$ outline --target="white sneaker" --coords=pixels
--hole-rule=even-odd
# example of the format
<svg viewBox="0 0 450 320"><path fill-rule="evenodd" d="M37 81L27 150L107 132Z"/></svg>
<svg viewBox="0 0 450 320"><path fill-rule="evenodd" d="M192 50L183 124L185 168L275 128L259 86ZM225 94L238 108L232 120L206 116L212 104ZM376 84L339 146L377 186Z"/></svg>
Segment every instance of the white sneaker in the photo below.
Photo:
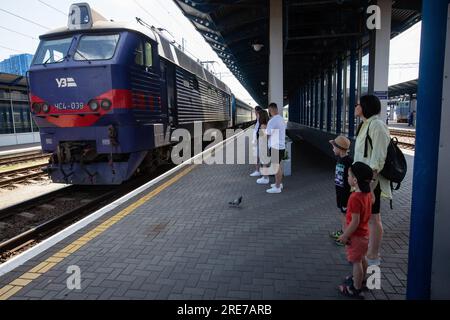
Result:
<svg viewBox="0 0 450 320"><path fill-rule="evenodd" d="M282 189L280 188L273 187L270 189L266 190L267 193L272 194L278 194L282 192Z"/></svg>
<svg viewBox="0 0 450 320"><path fill-rule="evenodd" d="M275 188L276 186L276 184L271 184L271 188ZM280 183L280 188L283 189L284 188L282 183L281 185Z"/></svg>
<svg viewBox="0 0 450 320"><path fill-rule="evenodd" d="M250 173L250 177L260 177L261 175L262 174L258 171L253 172L251 175Z"/></svg>
<svg viewBox="0 0 450 320"><path fill-rule="evenodd" d="M265 184L269 184L270 182L269 178L267 177L262 177L256 181L258 185L259 184L263 185Z"/></svg>

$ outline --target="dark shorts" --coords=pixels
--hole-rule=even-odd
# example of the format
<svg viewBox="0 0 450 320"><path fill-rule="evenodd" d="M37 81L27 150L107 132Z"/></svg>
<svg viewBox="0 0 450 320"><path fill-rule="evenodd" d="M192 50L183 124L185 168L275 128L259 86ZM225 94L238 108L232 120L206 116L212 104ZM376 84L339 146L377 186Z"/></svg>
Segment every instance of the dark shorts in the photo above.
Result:
<svg viewBox="0 0 450 320"><path fill-rule="evenodd" d="M379 182L378 184L374 191L375 197L375 202L372 206L372 214L379 214L380 212L380 206L381 190Z"/></svg>
<svg viewBox="0 0 450 320"><path fill-rule="evenodd" d="M274 148L270 148L269 151L271 159L271 163L274 163L279 164L283 159L285 154L285 150L279 150ZM278 153L278 157L276 156Z"/></svg>
<svg viewBox="0 0 450 320"><path fill-rule="evenodd" d="M345 190L344 188L337 186L335 186L336 192L336 198L337 208L344 214L346 214L346 210L348 201L350 194L350 190Z"/></svg>

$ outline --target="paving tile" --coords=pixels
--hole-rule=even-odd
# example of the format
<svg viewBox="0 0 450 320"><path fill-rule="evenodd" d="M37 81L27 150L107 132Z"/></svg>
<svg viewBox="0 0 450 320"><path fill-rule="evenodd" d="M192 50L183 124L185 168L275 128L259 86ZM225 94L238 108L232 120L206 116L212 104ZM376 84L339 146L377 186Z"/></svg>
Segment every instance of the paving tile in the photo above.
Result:
<svg viewBox="0 0 450 320"><path fill-rule="evenodd" d="M17 293L13 299L257 299L342 299L336 288L352 270L346 259L345 250L334 245L327 234L338 227L338 215L336 211L333 179L334 163L304 143L293 145L293 176L284 178L285 191L278 195L266 195L266 186L259 186L247 175L254 169L249 165L201 165L88 243ZM385 231L382 249L382 290L369 291L367 299L404 299L406 291L410 201L412 172L408 172L405 183L395 194L394 210L390 210L386 201L381 204ZM17 278L56 252L91 230L91 225L88 230L81 231L58 244L55 248L35 258L15 271L0 278L0 288ZM71 265L78 265L82 271L82 282L86 288L80 292L71 292L66 289L67 269ZM239 208L230 208L227 202L241 195L244 200ZM117 213L120 209L108 214L99 221L105 221ZM412 157L407 157L411 169Z"/></svg>

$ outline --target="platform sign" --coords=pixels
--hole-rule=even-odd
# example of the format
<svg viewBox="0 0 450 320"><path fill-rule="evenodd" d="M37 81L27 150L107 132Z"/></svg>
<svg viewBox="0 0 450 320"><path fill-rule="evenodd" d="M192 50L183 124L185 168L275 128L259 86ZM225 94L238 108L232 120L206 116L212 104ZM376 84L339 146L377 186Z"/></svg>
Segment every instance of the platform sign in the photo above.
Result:
<svg viewBox="0 0 450 320"><path fill-rule="evenodd" d="M374 94L376 96L381 100L388 100L388 91L375 91Z"/></svg>

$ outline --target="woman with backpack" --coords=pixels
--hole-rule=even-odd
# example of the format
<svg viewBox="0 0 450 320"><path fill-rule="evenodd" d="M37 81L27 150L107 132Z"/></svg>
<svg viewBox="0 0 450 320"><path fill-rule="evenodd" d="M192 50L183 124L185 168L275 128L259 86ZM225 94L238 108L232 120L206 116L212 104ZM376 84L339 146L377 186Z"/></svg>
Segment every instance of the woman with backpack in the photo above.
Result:
<svg viewBox="0 0 450 320"><path fill-rule="evenodd" d="M391 140L389 130L385 123L380 119L381 107L380 99L373 95L367 95L360 98L360 102L355 107L355 115L359 117L362 121L358 127L354 158L354 162L362 162L370 166L374 174L374 179L371 185L372 199L372 214L369 223L369 248L367 254L368 265L380 265L380 250L383 233L383 229L380 211L380 202L381 196L392 200L391 184L389 180L379 174L384 167L387 155L387 151Z"/></svg>

